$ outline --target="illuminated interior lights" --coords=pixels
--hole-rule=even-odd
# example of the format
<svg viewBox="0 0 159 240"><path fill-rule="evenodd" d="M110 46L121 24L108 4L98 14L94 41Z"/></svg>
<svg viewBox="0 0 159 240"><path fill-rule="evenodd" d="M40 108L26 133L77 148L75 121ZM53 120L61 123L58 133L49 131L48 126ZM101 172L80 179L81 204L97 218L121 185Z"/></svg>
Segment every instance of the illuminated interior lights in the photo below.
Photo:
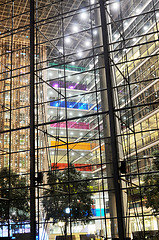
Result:
<svg viewBox="0 0 159 240"><path fill-rule="evenodd" d="M63 48L60 48L59 51L61 53L63 53Z"/></svg>
<svg viewBox="0 0 159 240"><path fill-rule="evenodd" d="M114 39L117 39L119 36L120 35L116 33L115 35L114 33Z"/></svg>
<svg viewBox="0 0 159 240"><path fill-rule="evenodd" d="M111 9L116 11L117 10L118 10L120 5L119 4L118 0L117 2L113 3L111 7Z"/></svg>
<svg viewBox="0 0 159 240"><path fill-rule="evenodd" d="M88 18L88 14L85 10L82 10L82 12L80 14L81 21L82 19L83 21L87 19Z"/></svg>
<svg viewBox="0 0 159 240"><path fill-rule="evenodd" d="M95 0L90 0L90 4L94 4L95 2Z"/></svg>
<svg viewBox="0 0 159 240"><path fill-rule="evenodd" d="M139 8L136 9L136 14L139 14L141 11L141 9Z"/></svg>
<svg viewBox="0 0 159 240"><path fill-rule="evenodd" d="M65 40L65 41L67 44L71 43L71 41L70 37L66 37Z"/></svg>
<svg viewBox="0 0 159 240"><path fill-rule="evenodd" d="M52 72L49 72L48 76L49 74L49 77L51 77L53 76Z"/></svg>
<svg viewBox="0 0 159 240"><path fill-rule="evenodd" d="M94 30L93 31L93 35L97 35L97 33L98 33L96 29Z"/></svg>
<svg viewBox="0 0 159 240"><path fill-rule="evenodd" d="M145 31L149 28L148 27L146 24L143 28L144 32Z"/></svg>
<svg viewBox="0 0 159 240"><path fill-rule="evenodd" d="M74 32L78 32L79 30L78 25L76 24L72 26L73 33Z"/></svg>
<svg viewBox="0 0 159 240"><path fill-rule="evenodd" d="M86 41L85 44L86 47L89 47L91 45L90 41Z"/></svg>
<svg viewBox="0 0 159 240"><path fill-rule="evenodd" d="M78 57L82 57L83 53L80 51L77 53Z"/></svg>

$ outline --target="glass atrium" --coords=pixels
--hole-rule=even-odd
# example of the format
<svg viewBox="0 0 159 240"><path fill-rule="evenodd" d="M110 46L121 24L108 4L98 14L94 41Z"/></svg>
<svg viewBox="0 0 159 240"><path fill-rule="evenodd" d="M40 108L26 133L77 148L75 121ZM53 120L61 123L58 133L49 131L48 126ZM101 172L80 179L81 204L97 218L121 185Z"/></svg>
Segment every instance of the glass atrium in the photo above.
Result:
<svg viewBox="0 0 159 240"><path fill-rule="evenodd" d="M156 181L150 182L151 176L158 180L159 168L157 164L159 152L159 82L158 78L159 24L159 4L158 0L50 0L1 0L0 5L1 14L0 19L0 238L17 239L62 240L141 239L147 239L148 234L154 233L158 236L159 225L158 217L159 205L156 200L154 207L148 205L148 198L146 193L152 186L150 198L155 198L159 193Z"/></svg>

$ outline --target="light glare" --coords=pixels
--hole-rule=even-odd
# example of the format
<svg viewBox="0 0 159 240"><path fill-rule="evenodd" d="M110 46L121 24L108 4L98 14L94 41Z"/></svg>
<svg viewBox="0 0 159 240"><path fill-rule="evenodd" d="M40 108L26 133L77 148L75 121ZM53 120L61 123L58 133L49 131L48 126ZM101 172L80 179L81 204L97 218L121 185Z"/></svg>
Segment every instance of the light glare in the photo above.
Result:
<svg viewBox="0 0 159 240"><path fill-rule="evenodd" d="M71 42L71 41L70 37L66 37L65 40L65 41L67 44Z"/></svg>
<svg viewBox="0 0 159 240"><path fill-rule="evenodd" d="M78 32L79 29L77 25L74 25L72 28L73 32Z"/></svg>

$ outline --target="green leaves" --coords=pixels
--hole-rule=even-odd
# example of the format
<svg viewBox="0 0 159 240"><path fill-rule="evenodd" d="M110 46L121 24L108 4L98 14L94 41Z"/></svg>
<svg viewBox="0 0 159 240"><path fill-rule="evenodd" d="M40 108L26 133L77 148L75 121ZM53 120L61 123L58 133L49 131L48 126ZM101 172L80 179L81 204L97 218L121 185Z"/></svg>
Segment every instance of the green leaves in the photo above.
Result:
<svg viewBox="0 0 159 240"><path fill-rule="evenodd" d="M4 222L8 220L9 219L13 220L14 222L27 220L29 217L29 204L27 199L29 195L29 192L27 187L26 180L24 177L19 176L13 172L10 172L10 176L7 168L5 168L0 171L0 221Z"/></svg>
<svg viewBox="0 0 159 240"><path fill-rule="evenodd" d="M53 171L48 173L48 177L47 181L50 189L45 190L44 193L43 205L47 215L47 219L53 219L53 223L57 223L59 221L64 221L66 222L69 217L73 222L80 221L84 223L89 222L92 215L91 207L93 203L91 198L92 194L90 190L89 182L86 178L82 176L81 172L77 171L73 165L69 165L69 169L67 168L62 171ZM70 210L70 215L65 211L69 206Z"/></svg>
<svg viewBox="0 0 159 240"><path fill-rule="evenodd" d="M144 197L145 195L147 199L146 203L146 207L149 208L149 207L153 209L154 210L154 214L158 214L157 213L159 210L159 171L159 151L156 151L152 153L154 159L153 160L153 167L148 169L147 169L147 174L145 174L144 181L143 187L144 186L143 191ZM151 174L148 173L149 172L151 172Z"/></svg>

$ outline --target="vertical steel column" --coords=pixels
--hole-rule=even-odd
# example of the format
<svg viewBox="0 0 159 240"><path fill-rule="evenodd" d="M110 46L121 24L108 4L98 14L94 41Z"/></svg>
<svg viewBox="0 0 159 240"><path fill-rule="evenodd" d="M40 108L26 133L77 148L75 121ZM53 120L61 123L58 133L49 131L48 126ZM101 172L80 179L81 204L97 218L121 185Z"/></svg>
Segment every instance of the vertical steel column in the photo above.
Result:
<svg viewBox="0 0 159 240"><path fill-rule="evenodd" d="M116 200L117 215L118 227L119 239L124 240L125 233L124 228L123 209L122 202L121 187L119 174L118 157L118 148L116 138L116 124L114 116L114 100L113 96L112 79L111 68L110 64L109 49L109 41L108 36L107 21L105 11L104 0L99 0L100 8L101 22L103 43L104 53L104 61L106 78L107 92L108 103L109 113L109 120L111 139L112 160L113 168L113 175L115 192Z"/></svg>
<svg viewBox="0 0 159 240"><path fill-rule="evenodd" d="M35 98L34 85L35 80L34 77L34 46L35 48L34 39L34 0L30 0L30 215L31 235L31 240L36 240L36 220L35 191L35 124L34 105L34 96Z"/></svg>

